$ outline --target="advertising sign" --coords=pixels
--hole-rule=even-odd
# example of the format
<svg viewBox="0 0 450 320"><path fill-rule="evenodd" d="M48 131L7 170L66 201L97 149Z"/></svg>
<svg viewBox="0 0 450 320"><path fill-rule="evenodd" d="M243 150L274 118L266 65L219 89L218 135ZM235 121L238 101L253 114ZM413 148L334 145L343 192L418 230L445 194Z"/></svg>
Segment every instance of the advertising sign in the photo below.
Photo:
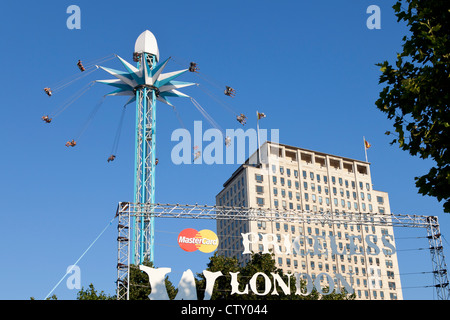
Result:
<svg viewBox="0 0 450 320"><path fill-rule="evenodd" d="M219 241L217 235L213 231L206 229L200 231L190 228L188 228L181 231L178 236L178 243L181 249L188 252L193 252L197 250L204 253L208 253L212 252L217 249Z"/></svg>

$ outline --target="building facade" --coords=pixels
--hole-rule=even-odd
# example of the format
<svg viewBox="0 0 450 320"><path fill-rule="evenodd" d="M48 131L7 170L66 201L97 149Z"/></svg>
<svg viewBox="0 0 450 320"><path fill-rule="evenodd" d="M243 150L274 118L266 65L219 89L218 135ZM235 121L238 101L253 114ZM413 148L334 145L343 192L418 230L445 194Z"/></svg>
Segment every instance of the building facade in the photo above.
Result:
<svg viewBox="0 0 450 320"><path fill-rule="evenodd" d="M271 243L271 250L275 255L276 265L285 273L309 275L311 281L316 282L317 276L324 287L328 286L330 279L326 279L325 273L332 277L337 274L341 275L353 289L357 299L392 300L403 299L394 239L393 228L387 225L344 223L307 223L254 221L217 220L217 230L220 241L218 250L221 255L236 257L241 264L248 262L251 254L244 254L243 234L252 233L259 235L250 245L252 252L264 252L264 238ZM216 196L216 206L257 208L295 212L302 215L302 212L327 213L337 217L352 213L361 213L370 219L370 215L385 215L389 220L390 211L388 193L373 189L369 163L357 160L276 143L267 142L233 173L223 185L223 189ZM293 249L287 250L286 241L292 241ZM342 281L334 278L335 286L342 287Z"/></svg>

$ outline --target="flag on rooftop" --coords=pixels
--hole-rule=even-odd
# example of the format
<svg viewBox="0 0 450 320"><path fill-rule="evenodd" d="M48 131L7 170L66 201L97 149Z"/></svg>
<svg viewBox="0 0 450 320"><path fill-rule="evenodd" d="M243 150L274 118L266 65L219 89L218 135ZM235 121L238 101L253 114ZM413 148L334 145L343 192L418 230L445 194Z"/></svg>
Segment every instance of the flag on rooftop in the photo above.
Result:
<svg viewBox="0 0 450 320"><path fill-rule="evenodd" d="M259 120L266 117L267 116L263 113L261 113L257 111L257 119Z"/></svg>

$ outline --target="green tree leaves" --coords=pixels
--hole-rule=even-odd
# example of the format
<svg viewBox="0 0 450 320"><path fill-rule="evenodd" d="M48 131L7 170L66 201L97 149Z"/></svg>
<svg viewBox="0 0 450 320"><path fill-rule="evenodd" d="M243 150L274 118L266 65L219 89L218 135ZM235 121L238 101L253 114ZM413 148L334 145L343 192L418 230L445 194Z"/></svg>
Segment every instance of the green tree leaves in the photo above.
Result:
<svg viewBox="0 0 450 320"><path fill-rule="evenodd" d="M379 83L387 85L382 89L376 102L377 108L386 114L387 118L394 121L395 134L387 130L386 134L396 136L390 144L398 144L401 149L407 151L412 155L425 159L429 158L435 161L436 165L426 175L414 178L420 194L436 197L440 201L444 201L444 212L450 212L450 156L448 148L450 143L450 132L449 128L450 118L449 106L450 70L450 38L448 34L450 27L450 2L445 0L400 0L393 7L399 21L405 21L411 33L403 38L403 51L397 55L395 67L387 61L377 64L380 68L381 73Z"/></svg>

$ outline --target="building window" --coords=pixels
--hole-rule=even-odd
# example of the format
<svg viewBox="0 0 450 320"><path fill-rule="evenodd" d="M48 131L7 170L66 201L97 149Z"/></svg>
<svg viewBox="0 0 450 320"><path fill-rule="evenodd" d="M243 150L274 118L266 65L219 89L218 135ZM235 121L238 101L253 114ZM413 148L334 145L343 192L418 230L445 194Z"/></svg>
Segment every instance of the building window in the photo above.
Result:
<svg viewBox="0 0 450 320"><path fill-rule="evenodd" d="M363 174L368 174L368 171L366 166L357 165L357 169L358 173Z"/></svg>
<svg viewBox="0 0 450 320"><path fill-rule="evenodd" d="M395 282L388 282L388 285L389 289L394 290L396 290L396 287Z"/></svg>
<svg viewBox="0 0 450 320"><path fill-rule="evenodd" d="M257 197L256 200L257 200L257 204L260 206L263 206L264 204L264 198L261 198Z"/></svg>
<svg viewBox="0 0 450 320"><path fill-rule="evenodd" d="M282 166L280 166L280 174L284 174L284 167Z"/></svg>
<svg viewBox="0 0 450 320"><path fill-rule="evenodd" d="M256 191L259 195L260 194L264 193L264 187L259 185L257 185L256 187Z"/></svg>
<svg viewBox="0 0 450 320"><path fill-rule="evenodd" d="M262 182L263 180L263 175L257 174L255 174L255 178L257 182Z"/></svg>

